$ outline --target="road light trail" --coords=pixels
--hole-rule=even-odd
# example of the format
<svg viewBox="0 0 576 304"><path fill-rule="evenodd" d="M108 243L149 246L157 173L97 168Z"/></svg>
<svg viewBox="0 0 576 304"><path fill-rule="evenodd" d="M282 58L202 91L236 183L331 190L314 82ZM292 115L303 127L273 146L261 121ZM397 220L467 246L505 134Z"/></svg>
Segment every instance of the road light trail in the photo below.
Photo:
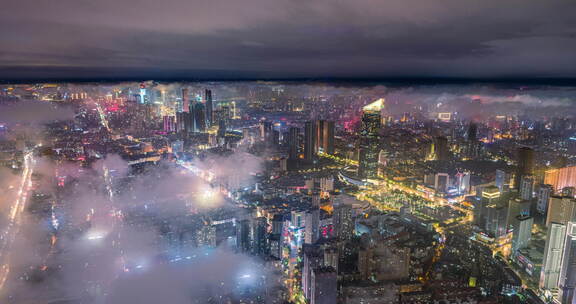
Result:
<svg viewBox="0 0 576 304"><path fill-rule="evenodd" d="M32 181L31 179L35 162L33 154L34 148L24 154L24 166L16 198L10 208L8 220L8 224L3 234L2 244L0 246L0 262L2 266L0 268L0 291L2 290L9 275L10 271L10 250L14 242L19 231L22 219L22 214L25 209L29 192L32 186Z"/></svg>
<svg viewBox="0 0 576 304"><path fill-rule="evenodd" d="M108 121L106 115L104 111L98 102L94 101L94 103L99 114L100 120L103 127L110 133L111 131L109 127Z"/></svg>

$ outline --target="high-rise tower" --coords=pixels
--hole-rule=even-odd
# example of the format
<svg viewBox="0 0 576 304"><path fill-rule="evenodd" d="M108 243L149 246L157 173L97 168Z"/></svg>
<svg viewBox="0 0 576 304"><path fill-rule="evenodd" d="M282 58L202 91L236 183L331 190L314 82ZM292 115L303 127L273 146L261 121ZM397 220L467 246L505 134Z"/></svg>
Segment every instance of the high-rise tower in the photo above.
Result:
<svg viewBox="0 0 576 304"><path fill-rule="evenodd" d="M313 160L316 153L315 148L315 130L315 124L313 121L309 121L305 123L305 127L304 150L304 158L305 160L310 162Z"/></svg>
<svg viewBox="0 0 576 304"><path fill-rule="evenodd" d="M211 127L214 125L213 108L212 91L206 88L205 93L205 101L206 115L205 115L207 127Z"/></svg>
<svg viewBox="0 0 576 304"><path fill-rule="evenodd" d="M384 107L385 100L381 98L368 105L363 107L362 126L360 133L359 155L358 176L365 178L374 178L377 174L379 147L378 141L379 133L381 126L381 112Z"/></svg>

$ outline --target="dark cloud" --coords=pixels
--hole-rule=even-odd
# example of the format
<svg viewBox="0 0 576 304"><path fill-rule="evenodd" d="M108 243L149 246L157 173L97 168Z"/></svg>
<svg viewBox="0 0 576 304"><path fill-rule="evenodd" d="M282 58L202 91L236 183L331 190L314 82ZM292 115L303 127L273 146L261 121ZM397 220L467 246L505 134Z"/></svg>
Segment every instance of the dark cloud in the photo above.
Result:
<svg viewBox="0 0 576 304"><path fill-rule="evenodd" d="M363 77L394 76L501 77L574 77L576 62L576 21L573 17L576 2L568 0L547 1L525 0L500 1L492 0L481 1L435 0L427 1L405 0L381 1L369 0L351 1L333 0L303 1L299 0L195 1L172 0L84 1L61 0L57 1L7 0L0 14L0 25L4 29L0 35L0 78L47 77L139 77L168 78L188 77L211 78L284 77Z"/></svg>

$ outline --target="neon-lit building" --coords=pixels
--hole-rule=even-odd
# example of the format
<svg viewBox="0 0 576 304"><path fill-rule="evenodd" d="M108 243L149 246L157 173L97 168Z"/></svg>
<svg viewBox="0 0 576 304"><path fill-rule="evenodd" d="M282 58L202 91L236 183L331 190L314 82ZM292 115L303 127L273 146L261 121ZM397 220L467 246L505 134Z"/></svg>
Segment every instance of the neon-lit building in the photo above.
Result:
<svg viewBox="0 0 576 304"><path fill-rule="evenodd" d="M566 187L576 187L576 166L572 166L570 167L566 167L557 169L547 170L545 173L544 184L552 185L555 191L560 191Z"/></svg>

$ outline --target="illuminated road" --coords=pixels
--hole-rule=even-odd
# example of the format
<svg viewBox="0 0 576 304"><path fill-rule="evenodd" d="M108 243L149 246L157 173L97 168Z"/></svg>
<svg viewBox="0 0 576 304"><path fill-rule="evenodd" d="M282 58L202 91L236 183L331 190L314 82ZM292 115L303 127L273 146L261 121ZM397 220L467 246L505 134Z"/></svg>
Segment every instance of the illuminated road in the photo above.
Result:
<svg viewBox="0 0 576 304"><path fill-rule="evenodd" d="M10 262L10 250L18 234L22 220L22 214L25 209L32 183L31 179L35 162L33 154L33 149L24 154L23 168L16 198L10 207L8 218L8 224L2 236L0 248L0 264L2 265L0 271L0 291L2 290L10 272L11 267Z"/></svg>
<svg viewBox="0 0 576 304"><path fill-rule="evenodd" d="M109 132L111 132L106 115L99 103L95 101L93 101L99 114L100 120L103 127Z"/></svg>

